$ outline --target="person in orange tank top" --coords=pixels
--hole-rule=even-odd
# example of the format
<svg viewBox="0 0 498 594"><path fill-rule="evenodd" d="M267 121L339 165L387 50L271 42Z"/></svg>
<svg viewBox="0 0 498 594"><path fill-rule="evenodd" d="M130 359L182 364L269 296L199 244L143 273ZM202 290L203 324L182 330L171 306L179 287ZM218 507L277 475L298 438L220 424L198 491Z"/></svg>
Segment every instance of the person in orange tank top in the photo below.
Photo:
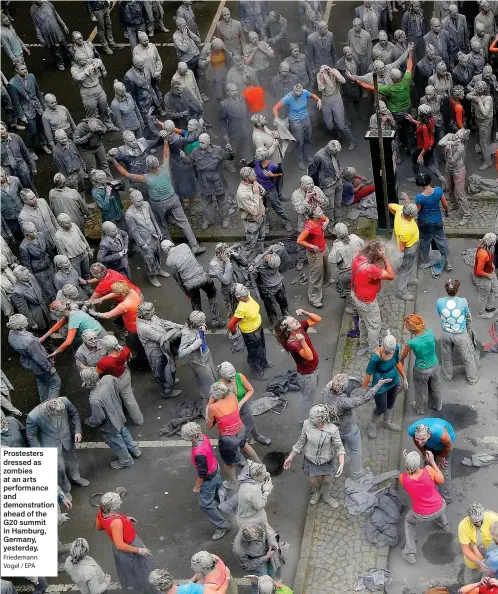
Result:
<svg viewBox="0 0 498 594"><path fill-rule="evenodd" d="M444 476L434 459L432 451L426 451L425 458L428 465L421 468L422 463L420 453L415 451L408 453L404 450L406 472L400 475L399 480L407 492L412 502L412 508L408 512L405 518L405 546L402 552L403 559L413 565L416 561L416 524L433 520L441 530L446 530L448 526L448 520L446 516L446 503L435 486L444 484Z"/></svg>
<svg viewBox="0 0 498 594"><path fill-rule="evenodd" d="M494 304L498 291L498 282L495 270L494 259L497 237L495 233L486 233L482 239L478 243L473 272L473 281L478 290L479 297L478 312L477 317L488 319L494 316L496 309Z"/></svg>
<svg viewBox="0 0 498 594"><path fill-rule="evenodd" d="M229 488L236 488L237 483L234 466L241 457L240 448L252 461L261 462L254 450L247 442L247 431L240 418L237 396L224 383L216 382L210 387L209 401L206 410L206 422L209 429L218 425L219 437L219 452L230 480L223 485Z"/></svg>
<svg viewBox="0 0 498 594"><path fill-rule="evenodd" d="M136 519L119 513L122 502L120 495L115 492L107 492L101 498L95 525L96 530L103 530L107 533L113 544L113 554L120 584L123 589L131 588L134 592L153 592L149 584L149 574L158 565L136 532L134 526Z"/></svg>
<svg viewBox="0 0 498 594"><path fill-rule="evenodd" d="M233 580L226 580L230 575L230 571L221 558L206 551L199 551L191 557L191 567L195 574L191 579L191 582L203 585L211 590L218 592L225 590L230 594L237 594L238 590L237 583Z"/></svg>

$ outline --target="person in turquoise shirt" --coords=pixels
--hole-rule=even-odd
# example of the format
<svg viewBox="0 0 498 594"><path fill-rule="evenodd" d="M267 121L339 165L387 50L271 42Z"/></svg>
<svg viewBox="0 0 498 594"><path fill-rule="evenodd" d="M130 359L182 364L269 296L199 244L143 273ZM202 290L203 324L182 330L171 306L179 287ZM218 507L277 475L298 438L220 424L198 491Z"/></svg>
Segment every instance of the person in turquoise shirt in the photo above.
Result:
<svg viewBox="0 0 498 594"><path fill-rule="evenodd" d="M414 314L405 317L404 324L406 329L414 335L407 343L403 350L400 360L402 364L412 350L415 356L415 362L413 370L413 376L415 400L412 404L418 414L426 415L426 404L436 411L440 411L442 407L440 370L439 361L436 354L436 341L432 330L426 327L423 318Z"/></svg>
<svg viewBox="0 0 498 594"><path fill-rule="evenodd" d="M84 331L90 329L95 331L98 338L103 338L106 334L106 332L99 322L85 311L80 310L78 304L74 302L55 301L50 304L50 310L64 316L38 340L42 343L51 335L67 324L68 328L66 340L48 357L53 358L59 353L65 350L68 346L72 346L74 353L82 343L82 335Z"/></svg>
<svg viewBox="0 0 498 594"><path fill-rule="evenodd" d="M425 458L426 452L431 451L434 455L437 463L440 468L445 480L438 490L448 504L452 501L451 468L451 458L456 436L455 432L450 423L440 418L423 418L411 425L408 429L408 435L413 438L414 444Z"/></svg>
<svg viewBox="0 0 498 594"><path fill-rule="evenodd" d="M374 386L382 379L391 379L389 383L381 385L375 396L375 406L368 428L368 437L374 440L377 436L377 425L380 415L384 415L383 426L387 429L397 432L401 430L400 426L392 422L393 410L399 388L400 376L403 380L403 390L408 388L407 380L403 365L400 361L400 350L395 337L388 332L382 341L382 345L373 351L367 367L362 387L367 388L371 381Z"/></svg>

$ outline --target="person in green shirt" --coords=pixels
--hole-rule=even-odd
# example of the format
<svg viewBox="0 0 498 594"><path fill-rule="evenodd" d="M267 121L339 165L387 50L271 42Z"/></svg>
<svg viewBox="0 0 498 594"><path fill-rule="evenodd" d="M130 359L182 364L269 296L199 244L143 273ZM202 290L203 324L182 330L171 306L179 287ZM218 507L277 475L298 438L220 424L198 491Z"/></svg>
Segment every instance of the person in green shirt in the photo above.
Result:
<svg viewBox="0 0 498 594"><path fill-rule="evenodd" d="M436 353L436 341L432 330L427 328L422 317L414 313L405 317L404 325L414 336L409 340L404 348L400 359L401 364L412 350L415 356L415 362L413 370L413 378L415 398L412 404L418 414L426 416L426 403L435 410L440 411L442 407L440 369L439 362Z"/></svg>
<svg viewBox="0 0 498 594"><path fill-rule="evenodd" d="M401 144L406 148L410 148L410 123L405 119L411 107L410 88L413 66L413 54L414 44L409 42L408 46L409 52L407 67L405 75L398 69L393 68L390 72L392 84L388 85L378 85L379 94L382 95L398 126ZM374 91L374 86L359 80L357 76L350 74L350 79L357 83L363 88L370 91Z"/></svg>

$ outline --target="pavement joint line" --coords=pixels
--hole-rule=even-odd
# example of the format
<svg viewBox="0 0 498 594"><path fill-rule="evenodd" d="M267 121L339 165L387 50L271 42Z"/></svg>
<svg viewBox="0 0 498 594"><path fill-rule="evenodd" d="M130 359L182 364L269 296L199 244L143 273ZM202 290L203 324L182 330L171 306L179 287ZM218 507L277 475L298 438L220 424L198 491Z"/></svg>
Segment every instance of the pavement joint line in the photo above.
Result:
<svg viewBox="0 0 498 594"><path fill-rule="evenodd" d="M182 440L173 440L163 441L157 440L149 441L145 440L143 441L137 440L136 443L141 448L165 448L186 447L190 447L191 445L188 441ZM108 449L106 442L81 442L76 445L76 449ZM210 443L214 446L218 446L218 439L210 439Z"/></svg>
<svg viewBox="0 0 498 594"><path fill-rule="evenodd" d="M79 590L75 584L70 583L68 584L53 584L48 586L46 592L64 592L71 591L78 592ZM16 586L16 592L34 592L34 585L23 585L21 586ZM235 578L234 580L237 585L244 586L249 586L251 583L247 578ZM121 584L118 582L111 582L106 591L121 589ZM191 579L173 579L175 584L182 584L189 583Z"/></svg>

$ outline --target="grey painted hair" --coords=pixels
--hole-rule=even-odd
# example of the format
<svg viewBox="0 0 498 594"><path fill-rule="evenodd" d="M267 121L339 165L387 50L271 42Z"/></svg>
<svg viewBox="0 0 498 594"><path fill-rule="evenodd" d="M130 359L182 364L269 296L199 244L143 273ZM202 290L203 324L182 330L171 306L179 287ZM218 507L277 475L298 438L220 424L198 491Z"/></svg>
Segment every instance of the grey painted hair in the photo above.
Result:
<svg viewBox="0 0 498 594"><path fill-rule="evenodd" d="M103 514L118 510L122 504L122 500L119 494L115 491L111 491L104 494L101 498L99 506Z"/></svg>
<svg viewBox="0 0 498 594"><path fill-rule="evenodd" d="M202 430L199 424L195 422L189 422L182 426L180 434L181 434L181 438L187 441L191 441L194 439L198 439L202 434Z"/></svg>
<svg viewBox="0 0 498 594"><path fill-rule="evenodd" d="M173 580L169 572L165 569L154 569L149 575L149 584L154 587L161 592L166 592L171 589L174 584Z"/></svg>
<svg viewBox="0 0 498 594"><path fill-rule="evenodd" d="M472 522L476 522L483 521L484 517L485 510L483 505L477 502L472 502L474 503L470 504L467 510L467 513L470 518Z"/></svg>
<svg viewBox="0 0 498 594"><path fill-rule="evenodd" d="M407 473L412 474L420 469L421 463L421 458L420 453L415 451L407 452L407 450L403 450L403 455L405 463L405 466Z"/></svg>
<svg viewBox="0 0 498 594"><path fill-rule="evenodd" d="M235 367L229 362L228 361L224 361L216 367L216 369L220 376L225 379L232 379L235 377L236 373Z"/></svg>
<svg viewBox="0 0 498 594"><path fill-rule="evenodd" d="M102 225L102 230L104 234L109 234L109 232L115 230L113 229L117 229L117 226L111 221L105 221Z"/></svg>
<svg viewBox="0 0 498 594"><path fill-rule="evenodd" d="M118 339L113 335L106 334L108 335L104 336L101 340L101 343L108 353L114 350L118 350L121 351L123 347L119 344Z"/></svg>
<svg viewBox="0 0 498 594"><path fill-rule="evenodd" d="M403 76L402 72L398 69L394 68L391 71L391 78L392 80L397 82L401 80Z"/></svg>
<svg viewBox="0 0 498 594"><path fill-rule="evenodd" d="M53 180L56 185L63 188L66 183L66 177L61 173L59 172L55 174Z"/></svg>
<svg viewBox="0 0 498 594"><path fill-rule="evenodd" d="M166 239L162 241L160 245L162 250L167 254L170 250L170 249L174 247L174 243L170 240L166 240Z"/></svg>
<svg viewBox="0 0 498 594"><path fill-rule="evenodd" d="M249 476L253 479L258 482L264 482L267 476L267 471L266 466L262 463L255 462L249 459L247 463L248 465L248 470Z"/></svg>
<svg viewBox="0 0 498 594"><path fill-rule="evenodd" d="M242 298L249 297L250 293L246 286L240 283L235 283L233 290L234 290L234 294L237 299Z"/></svg>
<svg viewBox="0 0 498 594"><path fill-rule="evenodd" d="M348 227L343 223L337 223L334 227L334 233L338 239L343 239L349 236Z"/></svg>
<svg viewBox="0 0 498 594"><path fill-rule="evenodd" d="M193 311L192 311L188 318L188 322L191 328L199 328L205 324L206 322L206 316L203 311L195 310Z"/></svg>
<svg viewBox="0 0 498 594"><path fill-rule="evenodd" d="M85 387L91 387L95 385L99 380L99 375L95 367L89 367L83 368L80 372L80 376L82 380Z"/></svg>
<svg viewBox="0 0 498 594"><path fill-rule="evenodd" d="M57 221L61 224L72 223L70 216L65 213L60 213L57 217Z"/></svg>
<svg viewBox="0 0 498 594"><path fill-rule="evenodd" d="M15 314L10 316L6 326L10 329L14 331L20 331L28 328L29 324L28 319L24 315L20 314Z"/></svg>
<svg viewBox="0 0 498 594"><path fill-rule="evenodd" d="M62 287L62 294L66 299L71 300L78 300L80 297L80 293L79 289L75 286L71 284L67 284Z"/></svg>
<svg viewBox="0 0 498 594"><path fill-rule="evenodd" d="M139 306L137 310L137 314L139 318L150 320L153 316L155 313L155 308L153 303L151 302L147 302L143 301Z"/></svg>
<svg viewBox="0 0 498 594"><path fill-rule="evenodd" d="M255 152L255 159L260 160L264 160L268 159L269 155L269 153L267 149L263 146L262 147L258 147Z"/></svg>
<svg viewBox="0 0 498 594"><path fill-rule="evenodd" d="M310 408L309 415L309 419L314 426L324 423L334 423L338 421L337 411L335 407L328 404L318 404Z"/></svg>
<svg viewBox="0 0 498 594"><path fill-rule="evenodd" d="M232 392L229 387L223 383L219 382L216 382L211 385L209 392L209 396L213 398L216 402L217 401L224 398Z"/></svg>
<svg viewBox="0 0 498 594"><path fill-rule="evenodd" d="M154 155L148 155L146 158L146 165L149 170L155 170L159 169L160 166L159 161Z"/></svg>
<svg viewBox="0 0 498 594"><path fill-rule="evenodd" d="M241 180L246 181L249 179L254 179L255 175L255 172L253 168L245 166L240 169L240 176Z"/></svg>
<svg viewBox="0 0 498 594"><path fill-rule="evenodd" d="M199 573L205 576L207 574L215 568L217 561L213 555L206 551L199 551L192 556L191 561L191 568L194 572Z"/></svg>
<svg viewBox="0 0 498 594"><path fill-rule="evenodd" d="M343 393L345 388L349 381L349 375L344 373L339 373L341 374L336 374L328 385L330 390L335 394L339 394Z"/></svg>
<svg viewBox="0 0 498 594"><path fill-rule="evenodd" d="M382 341L382 345L384 349L388 352L394 352L396 348L396 340L395 336L390 333L389 329L387 329L387 332L385 336Z"/></svg>
<svg viewBox="0 0 498 594"><path fill-rule="evenodd" d="M97 338L97 332L93 329L86 329L82 334L82 339L85 344L88 340L92 340L96 338Z"/></svg>
<svg viewBox="0 0 498 594"><path fill-rule="evenodd" d="M266 529L263 525L253 524L247 524L241 527L241 534L243 542L248 542L260 540L264 540L266 536Z"/></svg>
<svg viewBox="0 0 498 594"><path fill-rule="evenodd" d="M281 259L279 255L275 253L272 253L268 255L267 263L270 268L275 269L279 269L279 268L281 264Z"/></svg>
<svg viewBox="0 0 498 594"><path fill-rule="evenodd" d="M428 426L424 424L419 424L415 429L415 438L420 438L427 439L432 435Z"/></svg>
<svg viewBox="0 0 498 594"><path fill-rule="evenodd" d="M66 410L66 406L62 398L58 397L54 397L47 400L43 403L44 408L49 415L62 415Z"/></svg>
<svg viewBox="0 0 498 594"><path fill-rule="evenodd" d="M496 244L497 238L496 234L489 232L484 235L480 242L481 243L485 246L487 247L491 247L492 245Z"/></svg>
<svg viewBox="0 0 498 594"><path fill-rule="evenodd" d="M71 562L74 566L87 556L89 552L89 545L86 539L82 538L78 538L71 543L69 554L70 552Z"/></svg>
<svg viewBox="0 0 498 594"><path fill-rule="evenodd" d="M273 594L276 590L276 584L274 580L268 575L263 575L258 578L258 594Z"/></svg>
<svg viewBox="0 0 498 594"><path fill-rule="evenodd" d="M418 212L417 206L414 204L409 203L411 204L405 204L402 209L402 214L407 217L414 218L417 216Z"/></svg>

